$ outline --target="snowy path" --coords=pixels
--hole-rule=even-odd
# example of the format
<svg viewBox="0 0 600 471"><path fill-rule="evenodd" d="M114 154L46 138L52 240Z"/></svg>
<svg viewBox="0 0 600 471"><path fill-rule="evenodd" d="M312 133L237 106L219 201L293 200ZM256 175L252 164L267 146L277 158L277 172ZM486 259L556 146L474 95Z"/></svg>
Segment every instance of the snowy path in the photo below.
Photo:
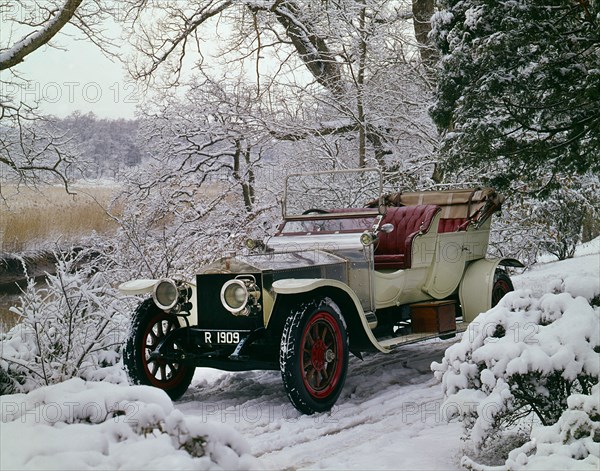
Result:
<svg viewBox="0 0 600 471"><path fill-rule="evenodd" d="M254 372L228 373L206 369L198 369L192 387L175 406L187 414L201 416L204 421L226 423L242 433L265 468L278 469L321 468L372 469L456 469L461 435L460 423L446 423L439 384L433 379L429 366L432 361L440 361L445 350L454 340L430 342L406 347L391 355L369 355L362 361L352 357L345 386L336 406L330 414L302 416L291 406L284 392L279 372Z"/></svg>

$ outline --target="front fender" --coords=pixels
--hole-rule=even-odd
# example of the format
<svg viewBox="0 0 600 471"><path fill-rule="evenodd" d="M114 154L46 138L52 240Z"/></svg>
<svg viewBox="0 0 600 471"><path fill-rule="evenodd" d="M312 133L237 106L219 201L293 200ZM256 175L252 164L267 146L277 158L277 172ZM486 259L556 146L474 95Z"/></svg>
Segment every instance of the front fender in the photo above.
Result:
<svg viewBox="0 0 600 471"><path fill-rule="evenodd" d="M277 295L286 296L303 294L319 290L321 294L326 294L329 288L330 294L338 303L340 297L346 296L348 301L346 304L347 308L343 314L348 325L351 346L351 350L356 345L356 351L376 350L382 352L387 353L389 349L379 344L372 332L358 296L349 286L344 283L334 279L322 279L284 279L275 281L272 286L273 290ZM344 295L336 296L335 291L341 291Z"/></svg>
<svg viewBox="0 0 600 471"><path fill-rule="evenodd" d="M156 284L161 279L137 279L135 280L131 280L123 283L118 286L118 290L125 295L130 296L144 295L152 293ZM197 296L196 288L195 284L188 282L183 282L192 289L192 294L190 299L192 306L188 320L191 325L195 325L198 323Z"/></svg>
<svg viewBox="0 0 600 471"><path fill-rule="evenodd" d="M350 297L358 313L364 316L364 312L360 301L355 292L346 284L337 280L331 279L322 279L283 279L275 281L272 286L274 292L283 295L300 294L309 292L324 287L330 287L342 290Z"/></svg>
<svg viewBox="0 0 600 471"><path fill-rule="evenodd" d="M140 295L150 293L153 291L155 284L160 280L154 279L137 279L125 282L119 285L118 289L124 294L129 295Z"/></svg>
<svg viewBox="0 0 600 471"><path fill-rule="evenodd" d="M466 322L470 322L480 313L488 311L491 307L493 285L495 272L498 266L525 267L520 261L509 258L500 258L496 259L480 259L468 265L459 286L459 296L461 304L463 319Z"/></svg>

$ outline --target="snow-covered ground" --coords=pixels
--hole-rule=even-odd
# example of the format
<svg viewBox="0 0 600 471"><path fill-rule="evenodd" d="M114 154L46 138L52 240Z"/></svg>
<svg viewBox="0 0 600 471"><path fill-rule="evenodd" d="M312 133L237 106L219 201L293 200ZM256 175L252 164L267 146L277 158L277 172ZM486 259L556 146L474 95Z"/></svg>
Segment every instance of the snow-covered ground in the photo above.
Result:
<svg viewBox="0 0 600 471"><path fill-rule="evenodd" d="M198 369L190 388L173 409L165 395L156 390L148 391L112 385L87 387L79 379L72 383L68 395L61 384L50 391L39 390L25 395L3 396L0 400L2 419L0 439L0 469L98 468L120 467L124 469L188 468L341 469L459 469L462 455L461 424L447 421L450 411L444 410L442 388L429 369L432 361L441 361L445 351L456 339L438 340L404 347L392 355L366 355L363 361L351 358L346 384L337 405L330 413L302 417L288 402L278 372L252 372L230 373L207 369ZM538 265L520 275L512 276L516 289L531 289L536 296L546 292L570 291L575 295L598 295L600 291L600 238L581 248L575 259ZM155 415L142 414L147 424L160 417L167 425L159 437L150 440L138 426L125 426L116 416L109 425L85 419L93 412L99 417L97 410L80 411L78 424L65 412L83 402L103 405L101 412L108 411L107 404L120 403L122 409L151 410ZM178 448L194 433L198 436L207 435L206 455L202 458L186 458ZM53 421L48 419L49 414L60 415Z"/></svg>
<svg viewBox="0 0 600 471"><path fill-rule="evenodd" d="M591 241L578 247L574 258L558 262L552 261L556 257L544 256L539 258L543 263L538 263L521 275L514 275L512 278L515 289L531 289L534 296L540 296L545 293L556 291L568 291L574 296L581 296L588 297L591 292L600 293L600 237Z"/></svg>
<svg viewBox="0 0 600 471"><path fill-rule="evenodd" d="M346 384L336 406L330 413L303 417L290 404L283 389L279 372L226 373L203 369L197 371L191 387L176 407L188 416L198 416L208 423L226 423L240 432L250 443L253 455L260 459L261 467L273 469L308 468L340 469L457 469L460 458L459 454L461 430L460 423L446 423L442 393L438 382L433 379L430 367L432 361L441 359L445 350L454 341L431 341L423 344L408 346L398 353L390 356L366 355L363 362L355 358L351 360Z"/></svg>

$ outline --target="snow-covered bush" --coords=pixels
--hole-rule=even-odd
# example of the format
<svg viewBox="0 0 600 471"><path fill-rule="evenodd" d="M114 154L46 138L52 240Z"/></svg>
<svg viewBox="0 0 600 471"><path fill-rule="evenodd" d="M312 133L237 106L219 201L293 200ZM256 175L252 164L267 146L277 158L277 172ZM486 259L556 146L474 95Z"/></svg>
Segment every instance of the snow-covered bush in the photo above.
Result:
<svg viewBox="0 0 600 471"><path fill-rule="evenodd" d="M589 174L579 178L562 178L560 187L543 200L530 196L511 193L503 206L501 217L495 218L493 223L490 242L491 253L495 256L504 256L517 258L527 265L535 264L539 253L547 252L562 260L573 257L577 245L584 235L589 239L597 236L597 228L588 219L598 220L600 201L599 197L600 183L597 176Z"/></svg>
<svg viewBox="0 0 600 471"><path fill-rule="evenodd" d="M492 220L489 249L490 255L497 257L508 257L515 258L523 262L527 267L536 263L540 250L539 240L545 237L543 227L535 222L532 215L535 208L530 202L525 202L515 197L510 197L503 203L502 212Z"/></svg>
<svg viewBox="0 0 600 471"><path fill-rule="evenodd" d="M505 463L505 468L513 471L530 469L559 470L599 470L600 463L600 384L596 384L588 395L577 394L571 395L568 399L568 408L554 425L546 426L540 426L534 427L531 433L531 440L510 452ZM479 465L465 456L461 462L467 469L490 469L485 466Z"/></svg>
<svg viewBox="0 0 600 471"><path fill-rule="evenodd" d="M57 254L56 274L47 276L44 284L40 286L33 278L29 278L20 298L20 305L10 309L20 317L18 325L0 336L0 394L16 391L27 392L41 386L60 382L77 376L89 379L105 378L119 381L123 379L115 368L104 368L116 364L120 359L120 352L127 326L125 314L130 311L124 299L111 287L102 270L98 270L89 260L90 255L86 250L65 254Z"/></svg>
<svg viewBox="0 0 600 471"><path fill-rule="evenodd" d="M590 216L595 218L599 217L598 208L600 203L598 195L600 188L600 183L597 176L587 175L578 179L563 179L562 186L553 193L552 197L535 205L533 216L535 223L543 228L543 236L539 241L541 248L561 260L573 257L577 245L582 239L582 231L585 219Z"/></svg>
<svg viewBox="0 0 600 471"><path fill-rule="evenodd" d="M547 294L538 299L533 297L529 290L519 290L506 295L496 307L478 316L471 324L460 342L448 348L441 363L433 363L432 368L437 378L441 380L446 399L446 408L463 421L467 434L475 444L482 444L521 419L533 415L544 425L555 424L567 408L568 396L576 393L591 394L593 385L598 382L600 370L600 310L591 306L584 297L573 298L569 293Z"/></svg>
<svg viewBox="0 0 600 471"><path fill-rule="evenodd" d="M249 454L249 447L237 432L222 424L207 424L201 417L186 417L179 411L174 409L172 402L162 390L145 386L126 387L105 382L85 382L77 377L59 384L40 388L27 394L14 394L0 397L1 421L0 447L3 451L0 458L0 469L220 469L241 469L258 468L257 461Z"/></svg>

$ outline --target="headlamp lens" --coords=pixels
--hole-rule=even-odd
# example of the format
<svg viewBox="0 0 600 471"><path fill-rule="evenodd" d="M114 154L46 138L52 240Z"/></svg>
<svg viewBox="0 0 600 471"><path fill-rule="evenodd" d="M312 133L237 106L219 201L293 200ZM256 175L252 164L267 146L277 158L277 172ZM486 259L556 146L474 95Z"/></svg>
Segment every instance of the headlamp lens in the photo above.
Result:
<svg viewBox="0 0 600 471"><path fill-rule="evenodd" d="M168 310L174 307L177 302L178 296L178 290L176 284L171 280L161 280L156 286L154 292L154 298L155 302L160 308L164 310Z"/></svg>
<svg viewBox="0 0 600 471"><path fill-rule="evenodd" d="M248 292L244 283L239 280L231 280L223 286L221 293L221 299L224 306L227 309L231 312L239 312L246 306L248 299Z"/></svg>

